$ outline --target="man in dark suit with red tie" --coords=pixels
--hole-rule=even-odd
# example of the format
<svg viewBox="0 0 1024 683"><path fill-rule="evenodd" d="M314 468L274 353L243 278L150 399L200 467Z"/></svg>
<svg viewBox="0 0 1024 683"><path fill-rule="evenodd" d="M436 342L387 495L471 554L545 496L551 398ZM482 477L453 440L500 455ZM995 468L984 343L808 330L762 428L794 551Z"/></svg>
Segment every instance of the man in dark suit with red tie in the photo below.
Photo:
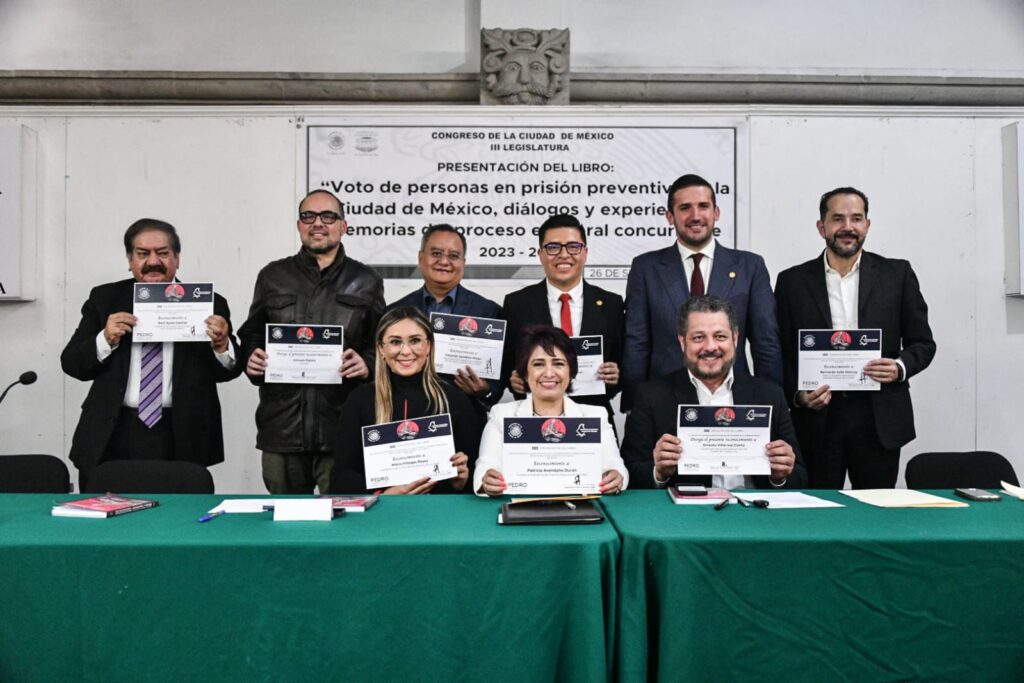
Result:
<svg viewBox="0 0 1024 683"><path fill-rule="evenodd" d="M823 254L779 274L775 290L785 369L784 392L793 405L794 424L807 464L811 488L842 489L848 473L853 488L893 488L897 482L901 447L916 437L908 379L928 367L937 350L927 318L927 307L914 271L907 261L882 257L862 250L870 226L867 195L853 187L843 187L824 194L819 202L818 232L827 244ZM801 329L880 329L882 334L882 357L868 362L862 372L881 384L879 391L833 391L826 383L811 391L798 391L798 336Z"/></svg>
<svg viewBox="0 0 1024 683"><path fill-rule="evenodd" d="M542 324L560 327L571 337L602 335L604 360L597 374L607 387L603 395L573 396L574 401L605 407L614 426L613 413L610 402L619 389L624 317L622 296L590 284L582 278L587 256L587 232L577 218L567 214L550 216L539 228L539 258L544 268L546 279L507 295L502 306L507 322L503 367L503 374L513 394L520 398L526 393L523 379L514 371L516 346L520 330L527 325Z"/></svg>
<svg viewBox="0 0 1024 683"><path fill-rule="evenodd" d="M782 359L773 297L768 273L763 258L750 252L727 248L714 239L715 224L720 214L712 185L699 175L687 174L677 179L668 190L667 220L676 229L677 241L669 247L642 254L634 259L629 273L626 294L626 329L622 368L624 383L622 406L625 411L632 407L634 389L640 383L656 376L669 374L684 367L684 359L677 340L675 326L679 309L691 296L714 295L729 301L737 317L739 334L735 368L738 374L753 374L782 386ZM749 339L754 368L750 373L746 359L746 344Z"/></svg>
<svg viewBox="0 0 1024 683"><path fill-rule="evenodd" d="M165 283L174 281L179 263L181 243L173 225L154 219L139 219L125 232L124 243L132 278L95 287L83 305L81 321L61 355L63 372L82 381L92 381L72 443L70 458L80 471L80 486L84 486L92 469L103 461L126 459L188 460L208 467L224 460L221 414L216 384L236 378L242 371L238 345L233 336L227 302L220 294L214 294L214 314L205 319L208 343L133 342L132 330L137 321L132 312L134 283Z"/></svg>

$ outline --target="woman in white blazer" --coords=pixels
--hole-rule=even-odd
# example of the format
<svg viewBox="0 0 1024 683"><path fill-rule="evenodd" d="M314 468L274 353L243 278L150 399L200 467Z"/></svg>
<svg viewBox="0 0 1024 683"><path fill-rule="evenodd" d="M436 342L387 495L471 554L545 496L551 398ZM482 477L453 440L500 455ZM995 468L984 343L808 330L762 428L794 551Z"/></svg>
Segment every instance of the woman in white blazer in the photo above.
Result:
<svg viewBox="0 0 1024 683"><path fill-rule="evenodd" d="M493 405L482 435L478 459L475 466L473 490L479 495L500 496L506 493L506 485L502 472L502 426L504 417L525 416L602 417L601 440L603 457L600 490L602 494L616 494L627 488L628 472L620 455L614 433L604 407L575 403L566 393L578 370L577 358L569 337L560 329L551 326L535 325L522 329L515 371L525 380L529 393L524 400Z"/></svg>

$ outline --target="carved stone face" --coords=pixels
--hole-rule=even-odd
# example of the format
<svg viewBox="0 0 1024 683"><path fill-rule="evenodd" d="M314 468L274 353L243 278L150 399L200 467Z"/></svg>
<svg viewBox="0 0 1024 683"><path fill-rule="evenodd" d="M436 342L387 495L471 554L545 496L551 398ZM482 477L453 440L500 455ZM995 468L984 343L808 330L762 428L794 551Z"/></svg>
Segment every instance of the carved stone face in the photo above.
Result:
<svg viewBox="0 0 1024 683"><path fill-rule="evenodd" d="M549 61L544 54L533 51L517 51L507 54L504 58L492 91L497 97L523 104L542 104L554 94L552 88Z"/></svg>

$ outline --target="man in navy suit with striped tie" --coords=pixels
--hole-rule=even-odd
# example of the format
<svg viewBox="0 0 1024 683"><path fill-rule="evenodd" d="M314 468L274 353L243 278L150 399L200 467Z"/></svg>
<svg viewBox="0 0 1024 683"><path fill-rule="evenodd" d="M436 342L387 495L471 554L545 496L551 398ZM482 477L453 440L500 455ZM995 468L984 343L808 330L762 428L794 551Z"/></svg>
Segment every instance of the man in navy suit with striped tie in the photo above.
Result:
<svg viewBox="0 0 1024 683"><path fill-rule="evenodd" d="M91 470L103 461L129 459L185 460L208 466L224 461L221 415L216 383L236 378L242 371L237 342L233 336L227 302L221 295L214 294L214 314L205 319L208 343L132 342L132 330L137 321L132 312L134 282L173 283L180 260L180 240L172 224L149 218L137 220L124 234L124 245L132 278L94 287L82 308L82 319L60 357L64 373L83 381L92 381L72 443L70 458L80 472L80 487L84 487Z"/></svg>
<svg viewBox="0 0 1024 683"><path fill-rule="evenodd" d="M625 336L622 365L623 385L622 410L631 410L634 391L639 384L657 376L670 374L684 367L683 355L676 336L675 324L681 307L692 296L714 295L728 301L735 311L738 324L738 338L735 367L737 374L752 374L782 386L783 368L774 297L764 260L754 253L727 248L714 239L714 228L720 214L712 185L699 175L687 174L677 179L669 189L666 216L677 232L677 241L669 247L642 254L633 260L627 282ZM746 361L746 343L749 339L754 367L751 373Z"/></svg>

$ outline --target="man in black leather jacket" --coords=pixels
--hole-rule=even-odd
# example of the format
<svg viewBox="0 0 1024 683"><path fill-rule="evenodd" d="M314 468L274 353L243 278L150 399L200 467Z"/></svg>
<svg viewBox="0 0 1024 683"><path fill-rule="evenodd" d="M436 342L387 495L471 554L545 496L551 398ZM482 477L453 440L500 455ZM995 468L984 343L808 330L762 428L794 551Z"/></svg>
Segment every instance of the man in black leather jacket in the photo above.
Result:
<svg viewBox="0 0 1024 683"><path fill-rule="evenodd" d="M333 462L331 442L344 400L353 389L369 379L375 358L374 331L385 307L382 278L373 269L346 256L341 240L347 229L341 202L328 191L314 190L300 202L297 226L303 248L295 255L269 263L258 274L248 318L239 331L248 378L260 388L260 403L257 409L257 448L261 450L264 483L271 494L311 494L315 487L327 494ZM263 383L268 358L264 348L267 323L341 324L344 328L344 351L340 360L341 385Z"/></svg>

